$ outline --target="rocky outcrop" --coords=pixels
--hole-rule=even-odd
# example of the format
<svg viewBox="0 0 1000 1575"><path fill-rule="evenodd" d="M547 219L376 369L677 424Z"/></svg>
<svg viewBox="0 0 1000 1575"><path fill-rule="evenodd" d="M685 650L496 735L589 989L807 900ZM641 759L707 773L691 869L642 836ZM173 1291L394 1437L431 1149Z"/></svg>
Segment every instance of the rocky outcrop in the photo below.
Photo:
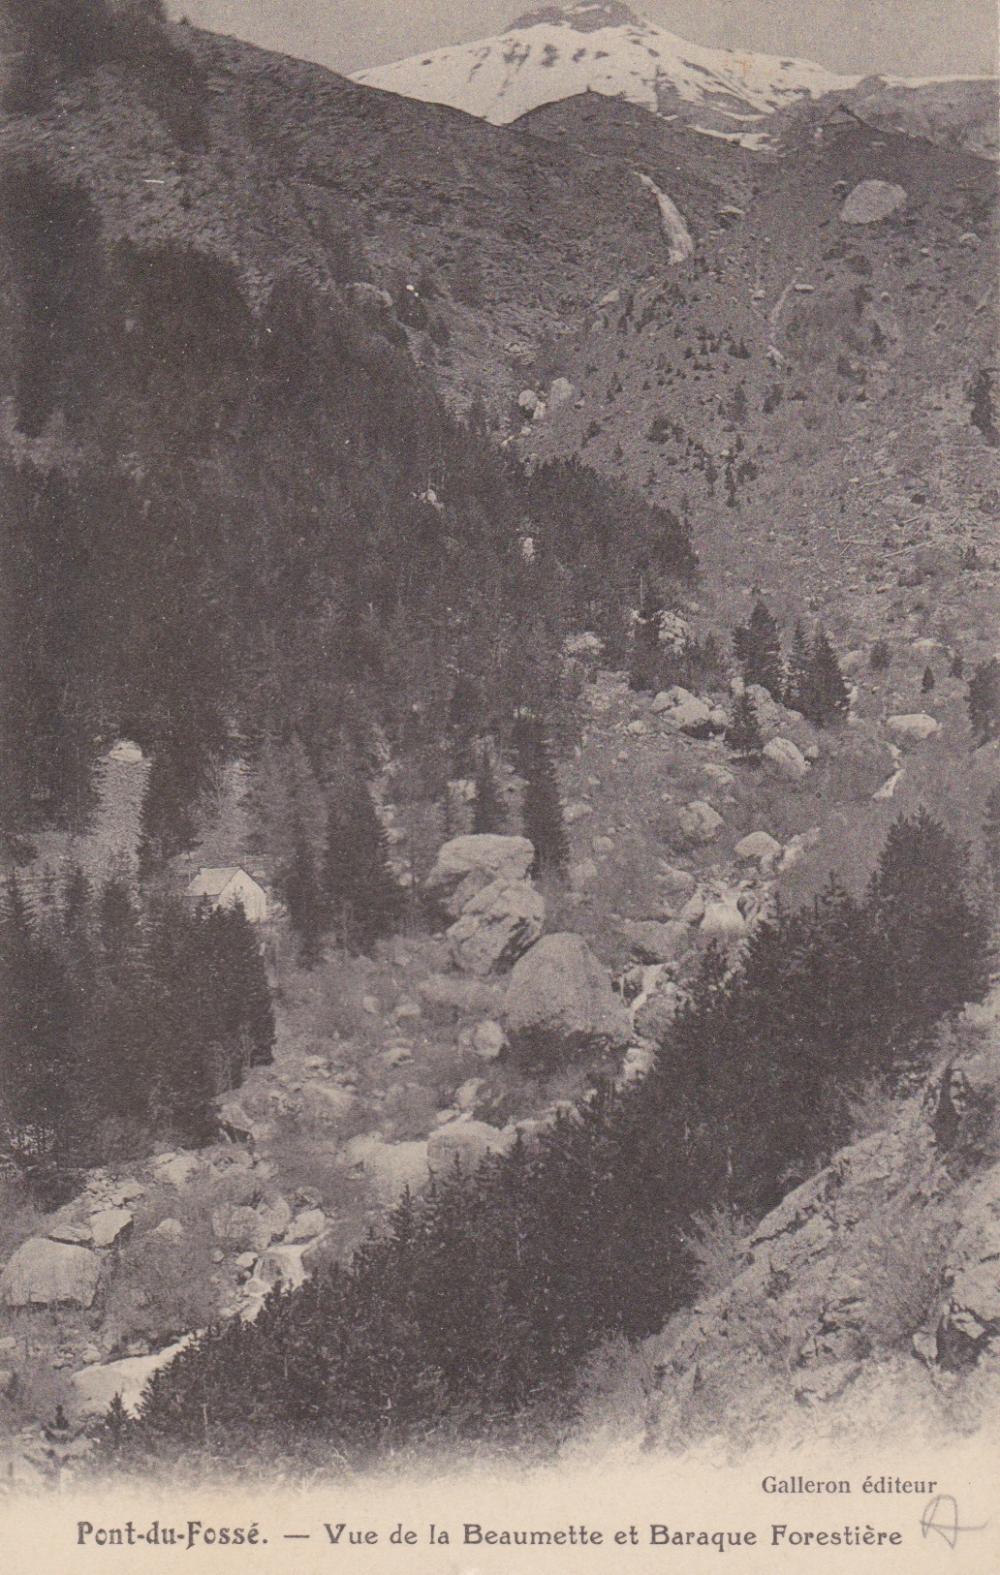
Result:
<svg viewBox="0 0 1000 1575"><path fill-rule="evenodd" d="M9 1307L74 1305L85 1308L93 1306L101 1276L101 1259L87 1247L32 1237L17 1249L0 1275L0 1301Z"/></svg>
<svg viewBox="0 0 1000 1575"><path fill-rule="evenodd" d="M534 847L527 838L477 833L453 839L442 846L425 884L428 893L454 921L446 933L454 963L463 972L484 978L507 968L542 935L545 918L544 900L528 879L534 859ZM446 985L442 997L449 993Z"/></svg>
<svg viewBox="0 0 1000 1575"><path fill-rule="evenodd" d="M847 224L870 224L880 222L904 205L907 199L906 189L896 184L877 179L867 179L858 183L847 196L840 210L840 219Z"/></svg>
<svg viewBox="0 0 1000 1575"><path fill-rule="evenodd" d="M631 1026L627 1010L613 991L607 973L582 936L566 933L545 937L516 964L511 975L507 997L507 1029L513 1048L533 1061L556 1062L563 1057L588 1050L625 1047L630 1038Z"/></svg>
<svg viewBox="0 0 1000 1575"><path fill-rule="evenodd" d="M990 1403L986 1379L1000 1364L1000 1159L994 1114L1000 1101L1000 989L981 1007L967 1009L960 1033L961 1052L934 1072L924 1092L890 1107L890 1125L840 1150L826 1168L792 1191L741 1240L716 1230L709 1294L648 1342L644 1356L661 1374L648 1419L647 1441L670 1448L689 1445L724 1424L744 1442L787 1427L790 1411L808 1409L810 1430L844 1434L897 1427L907 1414L920 1425L952 1408L957 1427L966 1428Z"/></svg>
<svg viewBox="0 0 1000 1575"><path fill-rule="evenodd" d="M887 719L887 726L892 735L900 744L913 746L920 743L937 733L940 729L940 723L927 713L911 713L891 716Z"/></svg>

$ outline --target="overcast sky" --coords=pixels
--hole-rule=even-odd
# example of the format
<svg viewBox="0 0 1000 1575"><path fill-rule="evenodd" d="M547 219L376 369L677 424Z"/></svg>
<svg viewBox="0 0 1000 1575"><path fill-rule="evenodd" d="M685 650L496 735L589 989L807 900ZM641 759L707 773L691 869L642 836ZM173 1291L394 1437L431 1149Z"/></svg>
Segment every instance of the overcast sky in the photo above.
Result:
<svg viewBox="0 0 1000 1575"><path fill-rule="evenodd" d="M814 59L831 69L849 73L887 72L914 75L994 73L997 65L997 0L633 0L635 12L704 46L747 48ZM172 15L186 15L193 23L348 72L442 45L501 32L519 14L538 7L534 0L403 0L167 0Z"/></svg>

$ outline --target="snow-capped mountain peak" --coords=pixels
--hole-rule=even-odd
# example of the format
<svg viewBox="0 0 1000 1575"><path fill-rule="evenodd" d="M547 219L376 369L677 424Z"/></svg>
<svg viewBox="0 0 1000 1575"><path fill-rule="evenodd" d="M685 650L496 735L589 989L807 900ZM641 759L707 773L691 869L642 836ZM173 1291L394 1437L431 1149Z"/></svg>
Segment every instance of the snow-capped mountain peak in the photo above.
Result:
<svg viewBox="0 0 1000 1575"><path fill-rule="evenodd" d="M356 81L406 96L457 108L496 124L507 124L539 106L589 91L627 100L660 115L677 116L699 129L754 145L761 140L761 127L768 116L800 99L854 87L858 78L838 76L809 61L697 46L637 16L622 0L585 0L569 6L547 5L520 17L504 34L467 44L457 45L356 74Z"/></svg>

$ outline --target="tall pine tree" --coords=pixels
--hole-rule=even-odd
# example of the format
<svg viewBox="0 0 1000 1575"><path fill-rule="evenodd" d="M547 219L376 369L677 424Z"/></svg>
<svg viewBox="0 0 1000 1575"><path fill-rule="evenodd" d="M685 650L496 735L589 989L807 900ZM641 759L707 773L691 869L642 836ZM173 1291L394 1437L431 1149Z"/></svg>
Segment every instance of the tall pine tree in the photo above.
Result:
<svg viewBox="0 0 1000 1575"><path fill-rule="evenodd" d="M339 943L351 951L369 951L376 940L389 934L398 923L402 908L402 892L389 867L387 836L367 782L361 772L344 773L331 801L327 826L327 840L323 871L323 895L325 907Z"/></svg>
<svg viewBox="0 0 1000 1575"><path fill-rule="evenodd" d="M312 968L320 960L324 927L324 901L312 854L302 823L296 820L292 828L292 847L289 861L281 872L280 883L287 906L290 924L299 942L301 961L305 967Z"/></svg>
<svg viewBox="0 0 1000 1575"><path fill-rule="evenodd" d="M479 751L475 780L475 795L472 831L477 834L490 834L503 833L505 825L505 813L489 749L485 745Z"/></svg>
<svg viewBox="0 0 1000 1575"><path fill-rule="evenodd" d="M745 683L763 686L779 703L783 698L785 680L780 635L777 623L762 598L757 598L748 623L737 628L733 637L734 651L741 666Z"/></svg>
<svg viewBox="0 0 1000 1575"><path fill-rule="evenodd" d="M764 742L757 713L752 700L745 689L736 698L733 705L730 721L725 734L726 745L738 756L750 760L758 759L762 752Z"/></svg>
<svg viewBox="0 0 1000 1575"><path fill-rule="evenodd" d="M810 674L814 720L822 727L844 720L848 714L850 706L850 691L841 671L836 655L824 630L820 628L813 643L810 664Z"/></svg>
<svg viewBox="0 0 1000 1575"><path fill-rule="evenodd" d="M531 723L522 731L518 741L520 769L526 783L523 802L523 833L533 844L535 851L533 873L565 873L569 858L569 848L555 767L547 738L538 723Z"/></svg>

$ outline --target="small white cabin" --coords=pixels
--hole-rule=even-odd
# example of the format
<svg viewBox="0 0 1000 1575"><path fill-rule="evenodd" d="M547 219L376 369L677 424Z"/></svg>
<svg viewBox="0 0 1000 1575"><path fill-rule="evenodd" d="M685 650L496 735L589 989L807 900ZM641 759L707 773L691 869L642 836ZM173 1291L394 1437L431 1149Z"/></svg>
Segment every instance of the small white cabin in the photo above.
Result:
<svg viewBox="0 0 1000 1575"><path fill-rule="evenodd" d="M241 867L202 868L185 889L187 897L193 900L208 899L213 908L231 909L240 903L248 921L255 924L264 922L268 917L268 898L264 888Z"/></svg>

